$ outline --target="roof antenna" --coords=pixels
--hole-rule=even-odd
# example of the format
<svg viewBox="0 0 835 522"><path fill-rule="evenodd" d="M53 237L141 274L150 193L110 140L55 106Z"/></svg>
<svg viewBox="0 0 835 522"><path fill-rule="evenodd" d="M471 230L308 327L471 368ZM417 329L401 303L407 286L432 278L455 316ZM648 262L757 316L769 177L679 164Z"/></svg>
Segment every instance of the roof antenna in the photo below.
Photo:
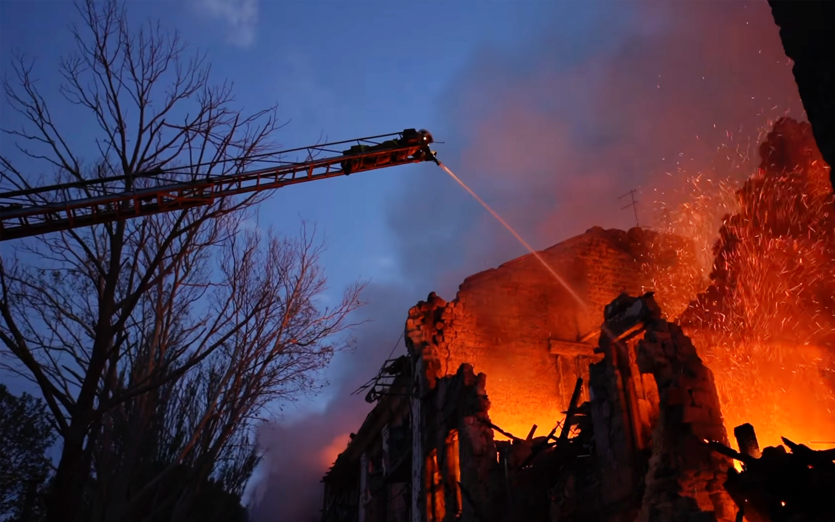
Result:
<svg viewBox="0 0 835 522"><path fill-rule="evenodd" d="M637 206L638 202L635 197L636 190L633 189L619 197L618 200L621 200L627 196L630 196L631 200L631 203L621 208L621 210L625 210L631 207L633 208L634 215L636 227L640 228L639 220L638 219Z"/></svg>

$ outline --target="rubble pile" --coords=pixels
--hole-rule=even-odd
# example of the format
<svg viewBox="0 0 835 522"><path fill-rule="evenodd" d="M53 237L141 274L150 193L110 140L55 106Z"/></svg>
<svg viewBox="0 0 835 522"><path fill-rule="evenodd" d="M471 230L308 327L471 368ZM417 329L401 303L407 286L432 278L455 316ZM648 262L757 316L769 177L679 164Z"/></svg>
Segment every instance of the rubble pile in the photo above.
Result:
<svg viewBox="0 0 835 522"><path fill-rule="evenodd" d="M583 383L583 379L578 379L565 417L545 436L533 437L538 426L533 426L526 439L516 439L498 442L499 461L505 472L505 488L507 492L507 514L501 519L510 522L521 522L531 520L594 520L598 506L600 481L596 477L595 468L593 428L590 415L590 406L588 402L578 405Z"/></svg>
<svg viewBox="0 0 835 522"><path fill-rule="evenodd" d="M754 429L750 424L744 424L734 429L740 453L735 451L723 444L710 441L709 446L717 453L740 461L743 465L743 472L738 472L733 468L729 469L724 486L738 507L738 520L744 519L750 522L826 522L835 520L835 500L832 495L835 490L835 448L827 450L814 450L802 444L783 438L783 444L790 449L790 453L782 446L768 447L760 452Z"/></svg>

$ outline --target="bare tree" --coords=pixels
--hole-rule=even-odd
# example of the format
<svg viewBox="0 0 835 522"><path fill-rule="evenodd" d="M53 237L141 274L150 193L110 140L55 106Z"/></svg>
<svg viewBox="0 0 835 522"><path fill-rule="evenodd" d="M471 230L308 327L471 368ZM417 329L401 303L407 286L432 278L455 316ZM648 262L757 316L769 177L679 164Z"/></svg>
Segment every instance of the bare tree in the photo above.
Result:
<svg viewBox="0 0 835 522"><path fill-rule="evenodd" d="M272 405L317 390L322 384L316 374L342 345L329 342L345 326L344 318L357 304L358 287L350 288L340 303L332 309L317 307L315 297L323 293L326 281L317 263L321 248L304 227L299 239L261 238L254 232L233 235L225 246L218 270L229 283L213 290L212 303L230 303L240 313L249 317L244 325L182 378L124 402L105 414L99 445L93 453L95 473L108 479L99 481L91 520L157 520L160 513L171 513L174 520L190 520L200 489L210 478L223 483L227 491L240 495L244 484L257 460L252 442L253 426ZM159 364L157 347L165 346L177 352L182 343L185 322L183 310L172 313L158 304L169 302L171 290L163 289L163 296L153 291L146 296L152 320L145 320L145 330L171 332L144 339L125 363L125 382L117 382L113 388L128 389L152 377L149 370ZM178 370L171 364L155 377L165 379L166 373Z"/></svg>
<svg viewBox="0 0 835 522"><path fill-rule="evenodd" d="M22 244L13 258L0 260L0 342L13 357L2 364L38 384L63 445L48 501L48 521L77 521L85 488L94 478L100 495L88 514L114 521L177 465L188 464L201 477L221 472L223 461L247 430L243 429L272 400L315 388L314 375L344 343L327 343L347 326L346 317L359 303L360 285L351 286L333 309L316 305L325 281L316 264L316 248L306 235L297 243L271 238L260 244L257 235L241 233L241 214L267 196L258 194L222 200L205 207L45 236ZM19 152L55 173L51 181L104 180L96 188L65 189L60 198L88 197L170 181L184 181L239 172L274 146L275 107L246 116L236 109L230 83L210 84L208 67L201 55L188 55L180 37L150 23L134 31L117 0L87 1L77 6L83 21L74 31L77 50L61 62L63 98L95 119L99 131L94 146L79 150L70 146L73 129L59 126L35 82L30 64L21 57L15 64L15 83L7 78L3 84L9 103L28 123L4 132L17 138ZM152 426L175 420L159 411L193 413L165 442L170 459L150 476L138 463ZM0 156L0 171L4 188L30 188L34 182L8 155ZM183 490L171 501L185 507L191 491ZM135 492L136 472L146 473ZM124 454L114 461L114 448L119 445ZM107 473L124 479L109 483Z"/></svg>

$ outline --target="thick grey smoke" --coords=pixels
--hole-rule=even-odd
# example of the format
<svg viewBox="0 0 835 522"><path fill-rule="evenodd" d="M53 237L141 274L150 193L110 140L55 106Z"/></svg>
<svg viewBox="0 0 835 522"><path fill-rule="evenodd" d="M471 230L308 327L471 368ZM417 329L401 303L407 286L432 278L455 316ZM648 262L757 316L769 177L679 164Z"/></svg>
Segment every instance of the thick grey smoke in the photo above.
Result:
<svg viewBox="0 0 835 522"><path fill-rule="evenodd" d="M708 167L723 154L721 144L751 145L754 152L759 128L787 112L801 115L795 86L765 1L595 2L599 20L591 33L569 38L556 29L513 52L485 49L467 66L438 103L443 113L433 130L445 162L539 249L596 226L629 228L635 221L617 197L633 188L641 188L642 220L654 199L665 198L682 182L681 168L691 172ZM401 332L408 308L433 289L450 300L463 277L523 254L523 248L443 173L429 165L408 176L404 193L389 204L389 224L396 236L399 267L409 284L402 287L373 286L367 296L371 304L364 312L375 321L359 330L361 353L339 360L342 381L335 384L337 396L324 413L287 428L274 427L264 433L272 474L259 510L259 521L316 521L321 497L319 479L327 467L321 458L336 437L358 429L368 409L362 398L349 396L350 391L373 375ZM555 3L554 27L565 27L567 3Z"/></svg>

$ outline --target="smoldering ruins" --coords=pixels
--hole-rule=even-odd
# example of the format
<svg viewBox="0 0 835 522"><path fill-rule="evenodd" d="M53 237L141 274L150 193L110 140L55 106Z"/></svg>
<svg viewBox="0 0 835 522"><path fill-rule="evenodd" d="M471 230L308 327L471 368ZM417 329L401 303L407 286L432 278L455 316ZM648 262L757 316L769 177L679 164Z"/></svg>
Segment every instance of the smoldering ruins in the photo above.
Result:
<svg viewBox="0 0 835 522"><path fill-rule="evenodd" d="M738 211L725 219L714 249L713 272L700 288L694 242L667 232L636 228L626 231L595 228L541 252L542 260L568 280L578 299L558 285L534 256L525 256L466 279L452 302L433 294L409 310L404 333L408 354L385 362L365 390L367 401L377 403L324 478L323 522L569 521L782 521L835 520L831 491L835 478L835 450L814 445L835 438L832 335L835 318L828 267L835 267L835 242L831 238L831 190L821 190L828 177L807 125L786 119L778 121L762 146L760 170L737 192ZM815 354L800 370L781 360L784 373L768 373L765 361L792 353ZM802 389L782 393L778 390L802 372Z"/></svg>

